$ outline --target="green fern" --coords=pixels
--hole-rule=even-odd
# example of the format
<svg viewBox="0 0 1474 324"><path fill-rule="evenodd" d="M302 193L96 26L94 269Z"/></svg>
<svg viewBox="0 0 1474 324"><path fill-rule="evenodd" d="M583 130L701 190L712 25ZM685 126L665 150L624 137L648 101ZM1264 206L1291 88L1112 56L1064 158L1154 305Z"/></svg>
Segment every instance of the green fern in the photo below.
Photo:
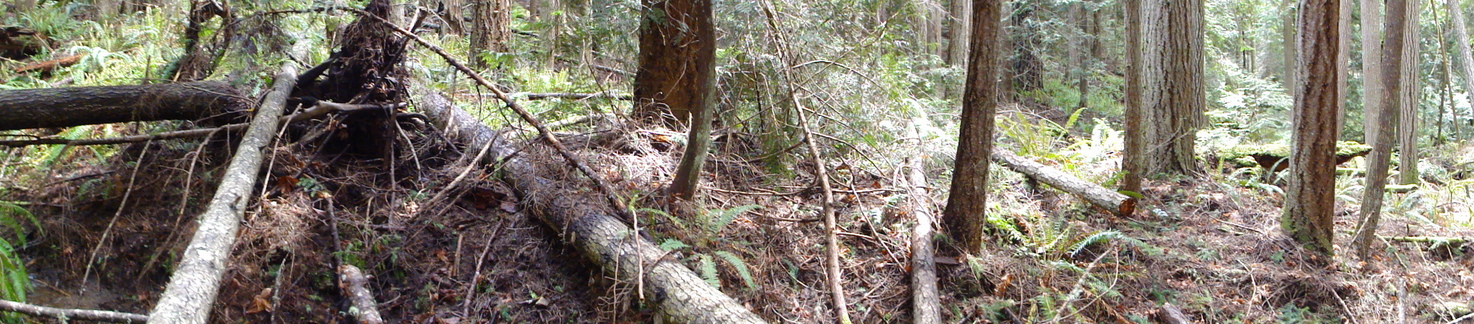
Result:
<svg viewBox="0 0 1474 324"><path fill-rule="evenodd" d="M716 288L720 289L721 285L715 265L715 264L711 256L706 254L698 254L699 268L702 278L709 284Z"/></svg>
<svg viewBox="0 0 1474 324"><path fill-rule="evenodd" d="M667 239L659 244L659 248L664 251L671 251L683 248L690 247L685 243L675 239Z"/></svg>
<svg viewBox="0 0 1474 324"><path fill-rule="evenodd" d="M1072 257L1077 255L1091 246L1125 236L1121 233L1113 230L1108 230L1104 231L1101 231L1086 237L1078 241L1069 248L1069 253Z"/></svg>
<svg viewBox="0 0 1474 324"><path fill-rule="evenodd" d="M714 233L718 232L727 225L731 223L740 214L753 210L761 208L761 205L751 204L734 207L726 210L717 210L713 211L719 216L711 222L708 227L709 231Z"/></svg>
<svg viewBox="0 0 1474 324"><path fill-rule="evenodd" d="M758 288L745 262L739 256L727 251L717 251L712 253L729 263L734 268L735 268L749 290L757 290Z"/></svg>

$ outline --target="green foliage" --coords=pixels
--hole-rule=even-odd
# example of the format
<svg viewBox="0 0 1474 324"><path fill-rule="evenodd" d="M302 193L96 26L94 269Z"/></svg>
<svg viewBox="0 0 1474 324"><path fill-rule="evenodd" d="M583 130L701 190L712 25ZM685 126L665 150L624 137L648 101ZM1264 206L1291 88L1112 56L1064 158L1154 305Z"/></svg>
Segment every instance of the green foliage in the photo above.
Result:
<svg viewBox="0 0 1474 324"><path fill-rule="evenodd" d="M29 279L25 264L18 254L18 247L27 244L27 224L39 229L39 223L32 213L13 202L0 201L0 225L4 225L0 237L0 299L25 303L29 289ZM25 323L24 319L14 314L8 314L0 317L0 321L8 323Z"/></svg>
<svg viewBox="0 0 1474 324"><path fill-rule="evenodd" d="M745 262L739 256L727 251L715 251L714 254L726 262L736 270L748 289L756 291L758 287Z"/></svg>
<svg viewBox="0 0 1474 324"><path fill-rule="evenodd" d="M698 268L701 276L707 283L716 288L720 289L722 286L715 264L711 256L706 254L697 254L698 264Z"/></svg>
<svg viewBox="0 0 1474 324"><path fill-rule="evenodd" d="M716 210L708 211L708 214L715 213L716 217L710 220L706 227L709 232L716 233L729 224L740 214L753 210L761 208L762 205L750 204L748 205L743 205L724 210Z"/></svg>

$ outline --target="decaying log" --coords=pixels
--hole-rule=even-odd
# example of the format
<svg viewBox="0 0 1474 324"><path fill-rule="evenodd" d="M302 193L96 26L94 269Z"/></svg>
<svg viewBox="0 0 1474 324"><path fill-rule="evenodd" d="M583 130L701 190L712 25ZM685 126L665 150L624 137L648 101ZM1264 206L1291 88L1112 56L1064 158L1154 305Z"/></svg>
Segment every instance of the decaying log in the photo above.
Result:
<svg viewBox="0 0 1474 324"><path fill-rule="evenodd" d="M0 141L0 146L15 147L34 145L102 145L130 143L175 139L204 137L220 132L234 132L247 129L250 123L238 123L212 128L190 129L158 133L96 139L41 138L26 140L10 140ZM340 104L324 101L318 101L316 105L301 112L280 118L280 123L289 123L322 117L331 112L343 112L364 109L392 109L404 107L404 104L385 105Z"/></svg>
<svg viewBox="0 0 1474 324"><path fill-rule="evenodd" d="M47 307L16 302L12 301L0 300L0 311L15 312L35 316L55 319L76 320L92 321L116 323L145 323L150 318L146 315L108 311L80 309L67 309Z"/></svg>
<svg viewBox="0 0 1474 324"><path fill-rule="evenodd" d="M235 241L243 213L252 197L251 190L256 186L263 158L263 148L271 142L277 132L288 96L296 81L296 69L289 60L276 76L272 90L256 110L256 115L224 173L219 186L206 211L199 216L198 227L173 274L168 285L150 314L153 323L206 323L219 289L231 248Z"/></svg>
<svg viewBox="0 0 1474 324"><path fill-rule="evenodd" d="M136 121L175 120L198 120L220 115L226 112L243 110L250 100L224 82L208 81L184 83L119 86L53 88L0 91L0 130L57 127Z"/></svg>
<svg viewBox="0 0 1474 324"><path fill-rule="evenodd" d="M635 234L608 205L567 192L554 192L558 187L549 179L540 176L542 165L525 161L513 155L515 147L501 136L439 95L419 87L411 87L416 92L418 107L438 127L450 137L473 147L492 145L491 159L503 161L505 178L514 185L531 206L539 206L537 216L605 270L621 280L633 280L643 270L643 283L650 301L657 306L670 323L765 323L762 319L738 302L710 285L689 269L662 256L666 254L653 243Z"/></svg>
<svg viewBox="0 0 1474 324"><path fill-rule="evenodd" d="M377 304L371 292L366 286L368 278L359 268L346 264L339 266L340 287L348 296L351 302L352 308L349 313L357 318L360 324L381 324L385 322L377 310Z"/></svg>
<svg viewBox="0 0 1474 324"><path fill-rule="evenodd" d="M1098 185L1030 160L1018 156L1005 150L995 149L992 153L992 159L1012 170L1084 199L1091 204L1105 209L1117 215L1130 215L1134 210L1136 199Z"/></svg>
<svg viewBox="0 0 1474 324"><path fill-rule="evenodd" d="M907 157L908 176L907 195L911 214L915 217L917 224L913 230L911 247L912 257L911 271L912 275L913 309L914 324L938 324L942 322L933 247L934 230L933 225L935 221L930 196L927 191L927 186L922 159L917 156ZM921 144L922 143L913 124L908 130L908 137ZM925 147L923 144L914 147Z"/></svg>
<svg viewBox="0 0 1474 324"><path fill-rule="evenodd" d="M70 66L80 62L80 60L88 54L76 54L56 59L28 64L14 69L15 73L23 73L35 71L44 72L51 72L58 68Z"/></svg>

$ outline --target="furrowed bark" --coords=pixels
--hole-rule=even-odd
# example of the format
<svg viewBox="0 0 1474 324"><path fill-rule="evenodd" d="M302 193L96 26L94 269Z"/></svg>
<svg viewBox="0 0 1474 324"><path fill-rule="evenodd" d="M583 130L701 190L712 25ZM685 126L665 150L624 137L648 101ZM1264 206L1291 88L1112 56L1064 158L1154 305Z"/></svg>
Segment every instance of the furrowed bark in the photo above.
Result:
<svg viewBox="0 0 1474 324"><path fill-rule="evenodd" d="M0 311L8 311L40 317L57 319L64 318L70 320L79 320L118 323L143 323L148 321L149 317L144 315L109 311L80 309L67 309L47 307L10 301L0 300Z"/></svg>
<svg viewBox="0 0 1474 324"><path fill-rule="evenodd" d="M243 110L249 99L224 82L207 81L184 83L144 85L33 89L0 91L0 130L57 127L136 121L177 120L198 120L232 111Z"/></svg>
<svg viewBox="0 0 1474 324"><path fill-rule="evenodd" d="M1091 204L1105 209L1116 215L1129 215L1134 211L1135 199L1120 193L1086 181L1036 162L1020 157L1008 151L995 149L992 153L992 158L1010 169L1023 174L1084 199Z"/></svg>
<svg viewBox="0 0 1474 324"><path fill-rule="evenodd" d="M151 323L206 323L219 289L231 248L235 241L242 215L251 199L250 191L256 186L263 157L263 148L271 142L276 133L288 96L296 81L296 70L289 61L278 73L271 92L256 110L257 114L225 172L220 185L205 212L199 216L199 225L168 285L150 315Z"/></svg>
<svg viewBox="0 0 1474 324"><path fill-rule="evenodd" d="M598 197L578 197L569 192L560 191L554 180L539 176L542 165L525 161L513 155L515 148L496 131L492 130L439 95L419 87L411 87L419 97L417 107L450 137L464 143L470 148L492 143L491 159L504 161L504 178L513 184L531 206L540 211L537 216L607 272L622 280L631 280L643 269L643 278L649 300L659 307L669 323L766 323L762 319L738 302L710 285L689 269L664 257L666 253L648 240L636 235L609 205L594 202L602 200Z"/></svg>

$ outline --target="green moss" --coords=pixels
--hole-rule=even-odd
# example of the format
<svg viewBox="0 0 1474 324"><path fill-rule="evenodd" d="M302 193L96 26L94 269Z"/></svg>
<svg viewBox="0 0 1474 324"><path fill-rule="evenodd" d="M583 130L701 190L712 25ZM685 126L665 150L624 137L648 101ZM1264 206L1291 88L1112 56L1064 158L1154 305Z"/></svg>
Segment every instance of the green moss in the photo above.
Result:
<svg viewBox="0 0 1474 324"><path fill-rule="evenodd" d="M1290 146L1285 144L1261 144L1259 145L1241 145L1230 147L1219 152L1220 159L1240 167L1250 167L1254 166L1269 167L1277 163L1281 165L1280 170L1287 166L1283 162L1290 154ZM1339 164L1358 156L1364 156L1370 152L1371 146L1352 141L1342 141L1337 143L1336 157Z"/></svg>

